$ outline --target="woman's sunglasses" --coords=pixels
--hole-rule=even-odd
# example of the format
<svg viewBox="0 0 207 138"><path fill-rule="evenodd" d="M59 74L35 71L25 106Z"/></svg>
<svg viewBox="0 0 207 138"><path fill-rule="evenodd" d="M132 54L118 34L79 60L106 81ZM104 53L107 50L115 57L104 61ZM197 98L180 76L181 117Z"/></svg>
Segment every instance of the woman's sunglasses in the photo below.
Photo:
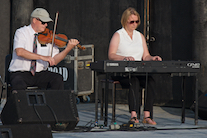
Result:
<svg viewBox="0 0 207 138"><path fill-rule="evenodd" d="M133 24L134 22L138 24L139 22L139 20L135 21L131 21L128 23Z"/></svg>

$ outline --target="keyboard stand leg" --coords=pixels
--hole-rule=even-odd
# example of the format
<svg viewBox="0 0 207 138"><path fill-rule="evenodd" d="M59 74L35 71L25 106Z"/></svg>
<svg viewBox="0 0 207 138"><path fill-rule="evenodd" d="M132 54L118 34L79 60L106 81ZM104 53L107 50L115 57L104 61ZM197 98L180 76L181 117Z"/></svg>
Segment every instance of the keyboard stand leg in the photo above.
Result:
<svg viewBox="0 0 207 138"><path fill-rule="evenodd" d="M198 125L198 79L196 74L195 79L195 84L196 82L195 87L195 125Z"/></svg>
<svg viewBox="0 0 207 138"><path fill-rule="evenodd" d="M112 96L112 123L115 123L116 121L115 116L116 102L116 85L117 84L113 83Z"/></svg>
<svg viewBox="0 0 207 138"><path fill-rule="evenodd" d="M96 82L95 89L95 121L97 124L98 120L98 87L99 83L98 85L98 79L97 72L95 72L95 84Z"/></svg>
<svg viewBox="0 0 207 138"><path fill-rule="evenodd" d="M105 97L105 115L104 122L104 126L107 126L108 122L107 123L108 119L108 97L109 85L108 87L109 83L109 77L108 79L109 74L107 73L106 74L105 88L105 93L104 91Z"/></svg>
<svg viewBox="0 0 207 138"><path fill-rule="evenodd" d="M104 105L104 91L106 90L104 88L106 87L104 86L104 88L101 88L101 113L100 113L101 115L100 115L100 120L103 120L103 107L105 107L103 106ZM104 83L104 85L106 84ZM102 86L103 84L101 84ZM101 87L103 87L101 86Z"/></svg>
<svg viewBox="0 0 207 138"><path fill-rule="evenodd" d="M185 80L185 76L183 76L182 79L182 115L181 122L184 123L185 123L185 107L186 93Z"/></svg>

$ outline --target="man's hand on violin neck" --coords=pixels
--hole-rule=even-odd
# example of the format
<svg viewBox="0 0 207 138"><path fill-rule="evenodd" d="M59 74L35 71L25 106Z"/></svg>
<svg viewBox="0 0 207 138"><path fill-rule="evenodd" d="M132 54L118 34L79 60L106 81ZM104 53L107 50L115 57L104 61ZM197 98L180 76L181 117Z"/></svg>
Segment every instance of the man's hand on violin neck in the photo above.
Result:
<svg viewBox="0 0 207 138"><path fill-rule="evenodd" d="M71 39L69 40L68 41L67 47L68 46L70 46L75 47L78 43L79 45L79 41L76 39Z"/></svg>

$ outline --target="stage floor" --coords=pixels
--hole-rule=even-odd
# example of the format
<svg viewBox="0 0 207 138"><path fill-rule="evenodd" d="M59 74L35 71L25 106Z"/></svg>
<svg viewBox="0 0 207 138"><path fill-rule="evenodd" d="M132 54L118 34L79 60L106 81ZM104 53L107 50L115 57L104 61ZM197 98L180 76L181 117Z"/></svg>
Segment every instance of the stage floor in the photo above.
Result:
<svg viewBox="0 0 207 138"><path fill-rule="evenodd" d="M177 108L165 107L154 106L154 119L158 124L154 126L150 125L145 125L140 122L140 127L136 128L121 130L112 130L108 127L111 123L112 111L111 104L109 104L108 126L103 128L104 121L99 119L98 123L99 128L95 127L95 103L81 103L77 105L79 117L80 120L75 129L71 131L58 132L52 131L53 138L96 138L94 137L103 138L115 138L140 137L167 138L177 138L175 137L184 138L193 138L197 137L202 138L207 138L207 120L198 119L198 125L195 125L194 118L194 112L188 109L186 111L185 123L181 123L181 108ZM130 118L130 114L128 111L128 105L122 104L116 104L116 123L121 126L123 124L127 123ZM143 113L141 113L141 118L139 121L141 122L143 117ZM2 103L0 110L4 107ZM100 119L100 112L99 113L99 117ZM99 110L100 111L100 107Z"/></svg>
<svg viewBox="0 0 207 138"><path fill-rule="evenodd" d="M111 117L112 113L111 106L110 104L109 106L108 127L100 127L104 124L103 120L99 120L98 125L99 125L98 129L94 127L95 115L95 103L81 103L77 105L80 120L75 130L68 132L53 132L53 137L56 138L68 138L66 137L75 138L83 137L86 138L91 138L95 137L104 138L115 138L120 137L118 138L133 137L152 137L156 138L167 137L173 137L171 138L180 137L194 138L196 137L203 138L207 138L207 121L199 119L198 121L198 125L195 125L194 118L194 112L188 109L186 111L185 123L181 123L181 108L176 108L164 107L154 106L154 119L158 124L155 126L145 125L140 123L140 129L131 129L123 131L117 130L109 130L109 126L111 123ZM116 106L116 121L118 125L123 125L121 124L127 123L130 117L130 113L128 111L128 105L118 104ZM141 117L140 121L141 122L143 117L143 113L141 113ZM100 118L100 113L99 116Z"/></svg>

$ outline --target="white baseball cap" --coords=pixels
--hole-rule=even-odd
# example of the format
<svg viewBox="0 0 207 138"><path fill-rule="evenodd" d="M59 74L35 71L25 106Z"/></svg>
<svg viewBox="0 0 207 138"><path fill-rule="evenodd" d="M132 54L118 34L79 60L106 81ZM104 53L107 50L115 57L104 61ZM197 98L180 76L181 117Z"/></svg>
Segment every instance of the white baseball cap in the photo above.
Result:
<svg viewBox="0 0 207 138"><path fill-rule="evenodd" d="M53 21L49 16L49 14L45 9L41 8L37 8L31 13L31 17L39 18L40 20L44 22L48 22Z"/></svg>

